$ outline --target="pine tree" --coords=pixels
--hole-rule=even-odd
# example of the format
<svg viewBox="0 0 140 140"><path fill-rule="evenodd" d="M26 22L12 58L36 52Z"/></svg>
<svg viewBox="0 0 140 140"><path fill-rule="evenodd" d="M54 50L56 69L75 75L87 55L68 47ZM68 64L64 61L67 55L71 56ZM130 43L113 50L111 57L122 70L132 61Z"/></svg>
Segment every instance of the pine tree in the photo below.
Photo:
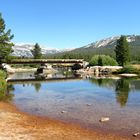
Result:
<svg viewBox="0 0 140 140"><path fill-rule="evenodd" d="M117 40L117 44L115 50L116 56L116 60L120 66L125 66L123 65L127 64L127 62L128 62L130 58L129 53L129 48L127 40L125 36L121 36L120 39Z"/></svg>
<svg viewBox="0 0 140 140"><path fill-rule="evenodd" d="M0 12L0 59L6 59L10 54L11 52L12 54L12 46L14 46L13 42L12 44L11 41L11 40L14 36L15 35L11 35L11 30L10 29L7 31L5 31L6 26L5 23L4 18L3 20L2 15Z"/></svg>
<svg viewBox="0 0 140 140"><path fill-rule="evenodd" d="M40 59L42 56L41 49L38 43L36 43L33 50L31 51L33 55L34 59Z"/></svg>
<svg viewBox="0 0 140 140"><path fill-rule="evenodd" d="M103 66L103 64L101 56L99 54L98 61L98 66Z"/></svg>

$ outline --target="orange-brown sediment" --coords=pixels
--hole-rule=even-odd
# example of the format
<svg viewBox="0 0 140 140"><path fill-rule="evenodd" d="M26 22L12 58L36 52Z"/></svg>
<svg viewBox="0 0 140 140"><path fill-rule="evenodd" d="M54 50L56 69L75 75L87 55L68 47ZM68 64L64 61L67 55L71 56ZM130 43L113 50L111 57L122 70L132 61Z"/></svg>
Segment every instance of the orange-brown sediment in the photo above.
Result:
<svg viewBox="0 0 140 140"><path fill-rule="evenodd" d="M0 102L0 140L16 140L20 139L25 140L127 140L130 138L124 138L116 135L110 134L103 134L98 132L87 130L84 129L79 126L75 125L67 124L57 121L44 118L31 115L24 113L18 110L15 106L11 104L5 103Z"/></svg>

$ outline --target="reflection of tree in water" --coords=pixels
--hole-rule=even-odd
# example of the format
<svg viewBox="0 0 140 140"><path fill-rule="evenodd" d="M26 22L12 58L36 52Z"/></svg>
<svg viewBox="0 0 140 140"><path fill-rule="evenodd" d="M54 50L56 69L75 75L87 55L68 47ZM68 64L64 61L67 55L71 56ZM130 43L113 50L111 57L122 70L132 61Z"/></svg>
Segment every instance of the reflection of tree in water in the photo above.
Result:
<svg viewBox="0 0 140 140"><path fill-rule="evenodd" d="M140 90L140 80L132 80L131 84L133 88L133 90Z"/></svg>
<svg viewBox="0 0 140 140"><path fill-rule="evenodd" d="M98 79L97 81L99 86L103 86L102 85L107 83L108 81L109 80L105 81L105 79L103 82L103 79Z"/></svg>
<svg viewBox="0 0 140 140"><path fill-rule="evenodd" d="M14 91L15 89L13 85L11 84L9 85L7 85L8 94L9 93L10 93Z"/></svg>
<svg viewBox="0 0 140 140"><path fill-rule="evenodd" d="M128 98L130 89L129 86L129 80L122 78L124 79L119 79L116 84L116 96L117 102L119 102L121 106L122 107L126 105Z"/></svg>
<svg viewBox="0 0 140 140"><path fill-rule="evenodd" d="M98 85L98 86L105 87L114 87L115 85L115 80L107 78L103 79L102 78L96 79L92 78L94 79L90 79L91 82Z"/></svg>
<svg viewBox="0 0 140 140"><path fill-rule="evenodd" d="M12 91L14 91L14 89L13 85L7 85L7 87L5 89L5 93L0 93L0 101L2 101L7 102L12 101L12 100L14 96L14 94L12 94Z"/></svg>
<svg viewBox="0 0 140 140"><path fill-rule="evenodd" d="M124 79L120 79L116 81L117 80L109 79L91 79L90 81L93 83L99 85L97 86L106 87L110 87L110 88L114 87L116 92L116 96L117 102L119 102L121 106L122 107L126 105L128 98L130 89L129 85L130 81L130 79L128 79L122 78Z"/></svg>
<svg viewBox="0 0 140 140"><path fill-rule="evenodd" d="M34 83L32 84L35 88L36 92L40 92L39 91L41 87L41 83Z"/></svg>

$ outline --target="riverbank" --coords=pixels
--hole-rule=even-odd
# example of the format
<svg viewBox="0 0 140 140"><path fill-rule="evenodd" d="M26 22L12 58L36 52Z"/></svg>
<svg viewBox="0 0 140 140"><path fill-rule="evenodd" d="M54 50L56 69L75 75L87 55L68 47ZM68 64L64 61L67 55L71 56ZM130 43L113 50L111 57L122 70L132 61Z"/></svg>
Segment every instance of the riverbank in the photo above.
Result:
<svg viewBox="0 0 140 140"><path fill-rule="evenodd" d="M129 140L129 138L123 138L119 136L111 134L106 134L93 131L85 130L78 126L70 124L66 124L58 121L52 120L45 118L35 116L24 113L20 111L13 105L9 103L6 103L0 102L0 121L1 119L0 128L0 140L17 140L21 139L26 140L94 140Z"/></svg>

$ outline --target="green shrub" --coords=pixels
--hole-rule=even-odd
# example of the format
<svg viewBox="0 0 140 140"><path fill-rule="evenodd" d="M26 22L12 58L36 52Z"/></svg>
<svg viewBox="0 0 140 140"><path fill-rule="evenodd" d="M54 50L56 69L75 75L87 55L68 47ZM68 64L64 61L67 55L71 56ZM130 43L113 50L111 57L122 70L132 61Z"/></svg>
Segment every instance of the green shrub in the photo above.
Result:
<svg viewBox="0 0 140 140"><path fill-rule="evenodd" d="M96 55L92 57L89 63L90 63L91 66L114 66L118 65L118 64L115 59L114 59L111 57L107 55Z"/></svg>
<svg viewBox="0 0 140 140"><path fill-rule="evenodd" d="M5 79L0 79L0 94L5 94L5 93L7 86Z"/></svg>
<svg viewBox="0 0 140 140"><path fill-rule="evenodd" d="M6 73L4 71L0 70L0 79L5 79L6 77Z"/></svg>
<svg viewBox="0 0 140 140"><path fill-rule="evenodd" d="M12 94L4 94L0 93L0 101L8 102L11 101L14 95Z"/></svg>
<svg viewBox="0 0 140 140"><path fill-rule="evenodd" d="M136 74L140 74L140 71L138 69L131 66L125 66L125 67L115 72L118 74L127 73L133 74L132 73Z"/></svg>
<svg viewBox="0 0 140 140"><path fill-rule="evenodd" d="M140 61L131 61L130 64L140 64Z"/></svg>
<svg viewBox="0 0 140 140"><path fill-rule="evenodd" d="M16 56L12 56L10 55L5 58L6 62L10 62L15 59L17 59L17 57Z"/></svg>
<svg viewBox="0 0 140 140"><path fill-rule="evenodd" d="M5 81L6 73L4 71L0 70L0 94L4 94L6 90L7 85L6 84L6 79Z"/></svg>
<svg viewBox="0 0 140 140"><path fill-rule="evenodd" d="M7 101L5 102L10 101L11 101L13 96L13 94L7 93L7 83L5 79L6 75L6 73L4 71L0 70L0 101Z"/></svg>

